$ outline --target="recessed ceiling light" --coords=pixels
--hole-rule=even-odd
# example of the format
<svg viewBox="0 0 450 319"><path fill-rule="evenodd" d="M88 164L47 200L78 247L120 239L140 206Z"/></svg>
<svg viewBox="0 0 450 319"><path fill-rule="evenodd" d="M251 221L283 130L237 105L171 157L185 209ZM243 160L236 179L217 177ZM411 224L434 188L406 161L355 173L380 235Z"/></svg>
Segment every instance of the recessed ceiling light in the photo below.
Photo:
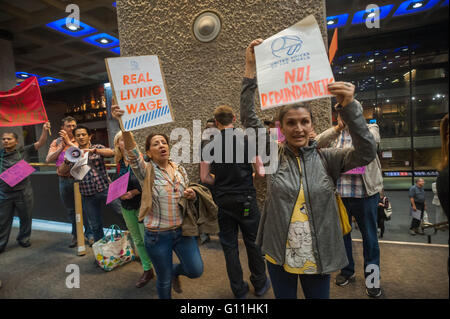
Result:
<svg viewBox="0 0 450 319"><path fill-rule="evenodd" d="M326 23L329 25L331 25L335 23L335 21L334 20L330 20Z"/></svg>
<svg viewBox="0 0 450 319"><path fill-rule="evenodd" d="M370 63L374 62L374 59L372 58L368 60Z"/></svg>
<svg viewBox="0 0 450 319"><path fill-rule="evenodd" d="M406 52L407 50L408 52L408 48L403 48L402 51Z"/></svg>
<svg viewBox="0 0 450 319"><path fill-rule="evenodd" d="M386 102L390 102L389 98L388 100L387 98Z"/></svg>
<svg viewBox="0 0 450 319"><path fill-rule="evenodd" d="M387 66L383 66L383 69L387 69Z"/></svg>
<svg viewBox="0 0 450 319"><path fill-rule="evenodd" d="M398 56L395 56L395 58L400 58L400 55L396 55Z"/></svg>
<svg viewBox="0 0 450 319"><path fill-rule="evenodd" d="M368 14L367 17L370 18L371 18L375 16L375 12L372 12Z"/></svg>
<svg viewBox="0 0 450 319"><path fill-rule="evenodd" d="M422 2L418 2L414 4L413 7L414 8L419 8L423 6L423 3Z"/></svg>
<svg viewBox="0 0 450 319"><path fill-rule="evenodd" d="M73 31L74 31L78 30L78 27L72 24L73 25L69 25L68 28L69 29Z"/></svg>
<svg viewBox="0 0 450 319"><path fill-rule="evenodd" d="M104 44L107 44L109 42L106 38L102 38L98 41Z"/></svg>

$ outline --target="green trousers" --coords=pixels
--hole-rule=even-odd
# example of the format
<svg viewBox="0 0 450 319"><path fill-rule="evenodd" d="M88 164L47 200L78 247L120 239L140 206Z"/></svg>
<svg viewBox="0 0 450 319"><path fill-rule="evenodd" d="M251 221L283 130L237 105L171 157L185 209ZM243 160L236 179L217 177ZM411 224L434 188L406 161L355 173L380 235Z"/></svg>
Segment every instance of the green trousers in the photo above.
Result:
<svg viewBox="0 0 450 319"><path fill-rule="evenodd" d="M135 245L141 261L144 271L147 271L153 268L152 263L147 253L144 243L144 236L145 232L143 223L139 223L138 220L139 210L127 210L122 207L122 215L125 221L127 227L130 232L132 238Z"/></svg>

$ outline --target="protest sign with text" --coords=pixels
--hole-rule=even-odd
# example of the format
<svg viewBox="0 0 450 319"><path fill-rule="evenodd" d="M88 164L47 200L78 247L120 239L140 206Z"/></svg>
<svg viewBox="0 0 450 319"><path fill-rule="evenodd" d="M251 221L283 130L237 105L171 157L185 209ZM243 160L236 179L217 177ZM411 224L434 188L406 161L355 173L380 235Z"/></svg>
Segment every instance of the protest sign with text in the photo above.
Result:
<svg viewBox="0 0 450 319"><path fill-rule="evenodd" d="M172 122L173 118L164 78L161 68L159 60L157 56L136 56L132 57L109 58L105 59L112 90L118 105L125 113L122 118L122 123L125 131L130 131L166 123Z"/></svg>
<svg viewBox="0 0 450 319"><path fill-rule="evenodd" d="M10 127L17 126L33 125L36 124L48 122L46 111L44 107L38 82L36 77L30 77L9 91L0 92L0 126Z"/></svg>
<svg viewBox="0 0 450 319"><path fill-rule="evenodd" d="M262 109L268 109L273 107L332 96L328 90L328 84L335 81L334 79L318 24L314 17L311 15L296 24L267 39L261 44L255 47L255 52L258 87Z"/></svg>

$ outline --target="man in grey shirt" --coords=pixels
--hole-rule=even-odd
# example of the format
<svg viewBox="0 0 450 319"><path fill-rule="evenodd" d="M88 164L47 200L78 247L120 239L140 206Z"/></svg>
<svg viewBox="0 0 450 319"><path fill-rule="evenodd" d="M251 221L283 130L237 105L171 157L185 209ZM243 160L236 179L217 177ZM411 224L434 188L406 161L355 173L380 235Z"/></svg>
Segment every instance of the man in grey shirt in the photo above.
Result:
<svg viewBox="0 0 450 319"><path fill-rule="evenodd" d="M410 234L413 235L419 234L423 235L424 234L420 227L423 216L426 209L425 197L425 193L424 188L425 182L423 178L418 178L416 184L412 186L409 190L409 196L411 204L413 214L412 219L410 230ZM418 219L419 215L420 211L420 219Z"/></svg>

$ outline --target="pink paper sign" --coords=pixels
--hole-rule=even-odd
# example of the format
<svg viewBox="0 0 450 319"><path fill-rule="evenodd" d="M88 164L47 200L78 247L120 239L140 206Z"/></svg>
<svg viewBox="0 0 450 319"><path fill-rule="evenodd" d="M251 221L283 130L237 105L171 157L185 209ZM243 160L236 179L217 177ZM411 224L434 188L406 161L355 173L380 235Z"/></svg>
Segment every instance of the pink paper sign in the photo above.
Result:
<svg viewBox="0 0 450 319"><path fill-rule="evenodd" d="M13 187L23 180L35 171L36 170L25 161L21 160L13 166L6 170L1 174L0 175L0 179L1 179L5 182L11 187Z"/></svg>
<svg viewBox="0 0 450 319"><path fill-rule="evenodd" d="M108 204L114 200L125 194L127 191L128 184L129 178L130 173L128 171L126 174L120 177L113 182L109 185L107 200L106 204Z"/></svg>
<svg viewBox="0 0 450 319"><path fill-rule="evenodd" d="M56 166L59 167L64 162L65 152L66 151L62 151L59 156L56 162Z"/></svg>
<svg viewBox="0 0 450 319"><path fill-rule="evenodd" d="M361 175L365 173L365 166L361 166L363 167L357 167L344 173L345 174L350 174Z"/></svg>

